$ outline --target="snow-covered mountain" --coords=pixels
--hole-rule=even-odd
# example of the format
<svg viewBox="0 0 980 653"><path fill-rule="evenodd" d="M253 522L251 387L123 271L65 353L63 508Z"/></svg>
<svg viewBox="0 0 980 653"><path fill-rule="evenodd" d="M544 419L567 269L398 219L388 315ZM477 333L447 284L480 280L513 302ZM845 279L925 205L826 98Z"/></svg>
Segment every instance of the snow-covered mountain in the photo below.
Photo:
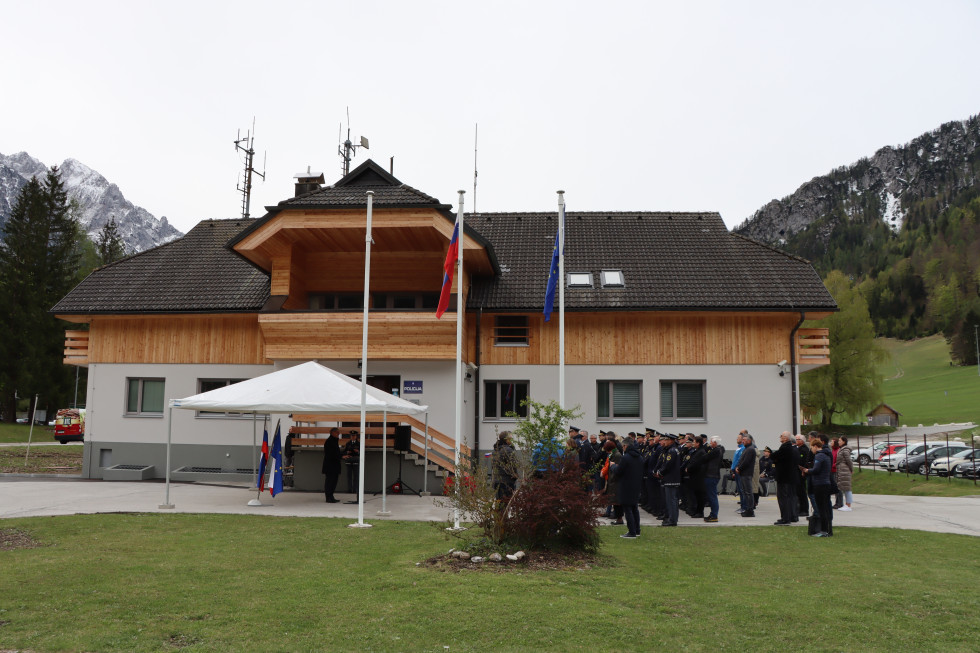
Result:
<svg viewBox="0 0 980 653"><path fill-rule="evenodd" d="M80 222L84 231L94 240L107 221L113 216L128 251L142 251L184 235L167 223L166 216L158 219L143 208L135 205L124 197L118 186L109 182L100 174L77 160L68 158L59 167L61 177L70 195L78 200L82 207ZM25 152L10 155L0 154L0 228L5 223L20 190L34 175L42 180L49 167Z"/></svg>

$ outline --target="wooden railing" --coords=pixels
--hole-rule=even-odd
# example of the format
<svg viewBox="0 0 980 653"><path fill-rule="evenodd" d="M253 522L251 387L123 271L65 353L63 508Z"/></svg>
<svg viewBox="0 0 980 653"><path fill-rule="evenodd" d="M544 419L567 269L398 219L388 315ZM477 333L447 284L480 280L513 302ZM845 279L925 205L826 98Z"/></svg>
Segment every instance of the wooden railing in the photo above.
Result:
<svg viewBox="0 0 980 653"><path fill-rule="evenodd" d="M802 365L830 365L829 328L800 328L797 333L797 362Z"/></svg>
<svg viewBox="0 0 980 653"><path fill-rule="evenodd" d="M427 452L429 463L455 473L455 443L452 438L430 427L428 429L428 445L426 449L426 424L411 416L398 414L387 414L387 423L405 424L412 427L410 448L412 452L424 458ZM353 414L324 414L296 415L292 418L299 424L290 428L290 433L308 436L315 436L328 433L334 426L320 426L324 422L333 423L341 430L339 443L345 444L348 439L349 431L358 429L340 425L343 423L360 423L360 413ZM394 426L366 426L362 439L362 445L369 449L380 449L383 445L390 449L394 449ZM293 440L293 446L322 446L325 438L306 437ZM381 415L373 413L366 417L367 423L376 424L381 423L384 419ZM471 455L471 450L466 444L461 444L460 455L467 456Z"/></svg>
<svg viewBox="0 0 980 653"><path fill-rule="evenodd" d="M66 330L65 335L64 364L80 366L87 366L89 354L89 332L80 330Z"/></svg>

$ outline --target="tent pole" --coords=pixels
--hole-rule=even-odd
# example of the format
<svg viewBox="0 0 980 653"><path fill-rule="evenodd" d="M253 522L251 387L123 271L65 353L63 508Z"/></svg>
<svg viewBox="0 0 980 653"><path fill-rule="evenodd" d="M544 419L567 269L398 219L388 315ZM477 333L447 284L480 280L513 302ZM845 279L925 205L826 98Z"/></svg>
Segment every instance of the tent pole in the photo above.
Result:
<svg viewBox="0 0 980 653"><path fill-rule="evenodd" d="M387 411L385 407L383 414L383 419L382 440L383 444L382 483L382 509L376 513L380 516L390 516L391 512L387 510L386 504L387 484L387 474L386 469L387 451L386 447L387 437Z"/></svg>
<svg viewBox="0 0 980 653"><path fill-rule="evenodd" d="M170 502L170 479L171 457L172 429L172 420L173 400L171 400L168 409L168 424L166 454L165 483L165 502L157 507L163 509L175 509L174 504Z"/></svg>
<svg viewBox="0 0 980 653"><path fill-rule="evenodd" d="M256 412L252 410L253 420L253 476L256 480L255 484L257 493L256 498L250 500L247 504L249 506L262 506L261 499L261 491L259 488L259 483L257 473L257 460L258 454L257 447L256 424ZM265 424L266 417L264 417L264 426Z"/></svg>
<svg viewBox="0 0 980 653"><path fill-rule="evenodd" d="M367 203L365 243L365 264L363 299L362 341L361 368L361 396L360 419L360 435L361 441L358 470L359 479L358 490L358 521L354 524L350 524L349 527L366 528L372 526L363 522L364 512L364 485L366 440L365 435L366 409L368 321L369 315L370 258L371 254L372 230L373 191L366 191Z"/></svg>

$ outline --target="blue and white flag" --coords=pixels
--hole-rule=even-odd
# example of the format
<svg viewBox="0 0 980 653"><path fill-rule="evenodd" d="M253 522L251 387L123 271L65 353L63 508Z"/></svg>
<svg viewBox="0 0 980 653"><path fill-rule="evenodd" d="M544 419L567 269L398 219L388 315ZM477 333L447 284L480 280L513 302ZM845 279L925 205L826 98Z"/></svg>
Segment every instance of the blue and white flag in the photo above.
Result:
<svg viewBox="0 0 980 653"><path fill-rule="evenodd" d="M273 498L283 490L283 462L281 441L280 434L280 426L277 422L277 426L271 448L269 460L269 473L267 486Z"/></svg>
<svg viewBox="0 0 980 653"><path fill-rule="evenodd" d="M546 322L550 321L550 317L553 310L554 303L557 287L559 280L559 238L563 233L564 219L565 215L563 207L560 217L560 225L556 234L547 286L543 312ZM563 255L564 246L561 243L561 254Z"/></svg>

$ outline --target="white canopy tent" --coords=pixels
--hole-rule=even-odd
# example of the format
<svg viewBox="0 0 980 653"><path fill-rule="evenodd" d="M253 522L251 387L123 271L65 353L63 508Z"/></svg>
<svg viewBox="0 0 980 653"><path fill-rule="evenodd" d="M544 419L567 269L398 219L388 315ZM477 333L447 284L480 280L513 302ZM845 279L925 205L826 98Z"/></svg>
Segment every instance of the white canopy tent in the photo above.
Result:
<svg viewBox="0 0 980 653"><path fill-rule="evenodd" d="M311 361L207 392L181 399L170 400L170 408L207 411L223 411L249 413L336 414L351 413L362 409L362 382ZM428 412L428 406L421 406L372 387L367 387L363 405L365 412L375 414L382 413L386 422L388 414L420 414ZM363 523L364 483L364 445L360 449L358 512L359 523ZM167 462L167 497L164 506L169 507L170 449L171 445L170 427L168 423Z"/></svg>

